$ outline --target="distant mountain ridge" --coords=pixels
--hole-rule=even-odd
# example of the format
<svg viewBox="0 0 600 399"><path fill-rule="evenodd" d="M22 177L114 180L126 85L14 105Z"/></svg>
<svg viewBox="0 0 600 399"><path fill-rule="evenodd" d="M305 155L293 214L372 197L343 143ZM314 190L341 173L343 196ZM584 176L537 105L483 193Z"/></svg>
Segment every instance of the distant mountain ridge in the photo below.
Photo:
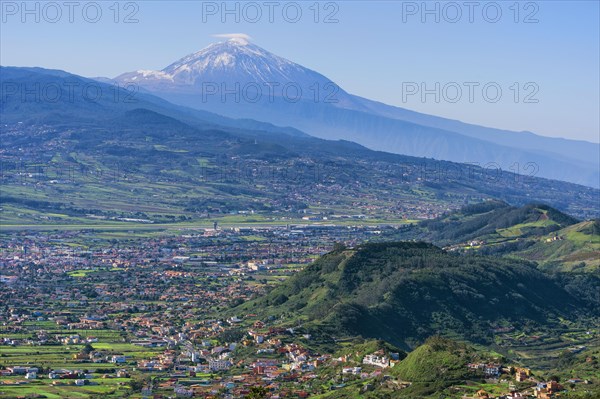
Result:
<svg viewBox="0 0 600 399"><path fill-rule="evenodd" d="M133 82L155 94L175 103L228 116L254 119L285 126L292 126L314 136L327 139L343 139L353 141L373 149L408 155L484 165L498 165L505 170L513 170L526 175L533 175L578 183L594 187L600 186L600 144L539 136L529 132L515 132L478 126L395 107L349 94L323 75L271 53L245 40L232 39L228 41L213 44L202 50L178 60L160 71L141 70L120 75L114 81L122 83Z"/></svg>
<svg viewBox="0 0 600 399"><path fill-rule="evenodd" d="M1 101L2 121L11 123L45 117L50 114L60 112L70 118L109 117L124 111L144 108L150 110L155 110L195 126L205 127L209 125L261 131L275 132L289 135L307 137L307 134L291 127L282 127L252 119L230 118L209 112L174 105L163 99L145 92L134 92L122 87L115 87L112 80L104 81L86 78L63 71L32 67L8 67L0 66L0 79L4 83ZM39 87L58 87L61 91L57 94L45 94L58 99L49 101L38 94L39 100L33 95L25 95L22 90L30 83L32 88ZM82 88L95 83L97 81L101 83L94 88L101 94L97 100L91 101L83 96ZM17 92L13 92L13 85Z"/></svg>
<svg viewBox="0 0 600 399"><path fill-rule="evenodd" d="M0 77L2 86L30 87L39 86L66 87L75 84L80 88L91 83L108 95L95 101L88 101L79 95L71 100L66 88L58 101L41 101L18 94L1 96L2 161L4 185L2 199L12 203L65 214L67 218L89 215L112 215L118 211L135 218L163 218L165 214L181 218L196 218L216 212L222 214L250 209L272 215L283 211L295 215L317 202L328 210L346 207L350 215L358 211L351 205L359 194L366 204L374 195L377 199L376 213L396 218L411 216L405 212L438 212L483 199L494 198L518 205L533 201L548 203L571 214L586 218L599 215L594 203L599 190L574 184L537 178L524 178L504 172L499 176L479 167L370 150L354 142L325 140L307 135L297 129L244 119L234 119L175 105L155 96L139 91L132 102L113 100L114 86L63 72L28 68L2 67ZM127 184L109 181L100 188L79 180L67 190L77 190L82 195L63 202L62 188L51 183L35 181L30 188L36 190L31 200L22 196L24 188L18 180L23 162L51 168L67 167L77 170L112 170L116 164L128 171ZM161 194L145 189L160 181ZM117 210L111 205L115 197L124 199ZM121 87L118 97L122 99L131 93ZM133 214L130 205L131 200L140 203ZM97 201L86 201L84 193Z"/></svg>

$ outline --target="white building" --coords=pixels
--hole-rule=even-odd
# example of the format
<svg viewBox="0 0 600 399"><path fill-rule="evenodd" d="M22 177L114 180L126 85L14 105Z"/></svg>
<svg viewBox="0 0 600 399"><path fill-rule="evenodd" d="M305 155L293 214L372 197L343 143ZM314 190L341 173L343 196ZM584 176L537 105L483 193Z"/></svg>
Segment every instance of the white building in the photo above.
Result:
<svg viewBox="0 0 600 399"><path fill-rule="evenodd" d="M126 357L122 355L113 355L111 359L111 363L122 364L122 363L126 363Z"/></svg>
<svg viewBox="0 0 600 399"><path fill-rule="evenodd" d="M216 371L227 370L231 367L231 363L229 360L215 359L210 359L209 362L209 369L213 371Z"/></svg>
<svg viewBox="0 0 600 399"><path fill-rule="evenodd" d="M361 373L362 369L361 367L345 367L342 369L342 373L345 374L352 374L357 375Z"/></svg>
<svg viewBox="0 0 600 399"><path fill-rule="evenodd" d="M363 359L363 364L373 365L379 367L385 368L389 367L389 360L388 358L384 356L380 356L371 354L372 355L366 355Z"/></svg>

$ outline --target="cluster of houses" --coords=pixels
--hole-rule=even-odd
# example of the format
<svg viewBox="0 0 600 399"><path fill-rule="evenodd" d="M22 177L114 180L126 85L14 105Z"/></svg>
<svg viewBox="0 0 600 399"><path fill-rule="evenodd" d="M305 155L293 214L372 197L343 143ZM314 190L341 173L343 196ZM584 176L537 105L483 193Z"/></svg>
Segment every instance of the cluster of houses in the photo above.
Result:
<svg viewBox="0 0 600 399"><path fill-rule="evenodd" d="M556 381L551 381L545 382L537 382L533 388L520 391L513 388L510 393L498 396L494 396L482 389L476 392L476 399L527 399L531 398L542 399L555 399L560 397L562 392L564 392L564 387Z"/></svg>
<svg viewBox="0 0 600 399"><path fill-rule="evenodd" d="M494 398L505 399L523 399L528 398L549 399L558 398L564 390L563 385L558 382L553 380L547 381L540 381L533 376L530 369L521 367L504 367L495 363L472 363L467 366L470 370L482 373L488 378L497 378L505 374L514 377L514 381L521 383L528 383L529 388L521 390L517 390L516 386L512 381L509 385L510 393L499 396L493 396L484 390L479 390L475 399L490 399ZM589 383L589 381L575 378L567 381L572 384L583 383Z"/></svg>
<svg viewBox="0 0 600 399"><path fill-rule="evenodd" d="M94 377L93 371L89 371L62 369L51 370L46 374L47 379L52 380L51 385L70 385L81 386L93 384L91 381ZM15 366L10 366L3 370L0 370L0 376L4 377L15 376L24 376L25 380L35 380L40 378L44 378L44 375L40 374L41 370L37 367ZM130 378L129 372L123 368L111 374L102 374L102 378ZM27 381L11 380L9 381L4 381L4 385L20 385Z"/></svg>
<svg viewBox="0 0 600 399"><path fill-rule="evenodd" d="M510 369L503 369L501 365L496 363L490 363L480 362L478 363L469 363L467 366L471 371L483 373L486 377L493 378L499 377L502 372L510 373Z"/></svg>
<svg viewBox="0 0 600 399"><path fill-rule="evenodd" d="M4 370L0 370L0 376L12 376L23 375L27 379L37 379L37 377L39 370L37 367L13 366L8 366Z"/></svg>
<svg viewBox="0 0 600 399"><path fill-rule="evenodd" d="M563 386L556 381L551 381L547 382L538 382L533 391L536 398L541 399L550 399L554 397L558 393L564 389Z"/></svg>
<svg viewBox="0 0 600 399"><path fill-rule="evenodd" d="M387 357L382 355L376 354L369 354L364 357L362 363L367 365L371 365L383 368L386 368L394 365L394 363L389 361L391 360Z"/></svg>

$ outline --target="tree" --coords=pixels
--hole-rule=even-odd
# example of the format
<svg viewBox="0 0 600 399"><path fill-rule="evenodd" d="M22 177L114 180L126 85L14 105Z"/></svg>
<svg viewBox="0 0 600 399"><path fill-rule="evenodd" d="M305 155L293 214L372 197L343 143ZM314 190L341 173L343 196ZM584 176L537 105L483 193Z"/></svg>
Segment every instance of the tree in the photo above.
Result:
<svg viewBox="0 0 600 399"><path fill-rule="evenodd" d="M137 378L133 378L129 383L130 386L132 391L137 392L141 391L146 384L148 382L143 379Z"/></svg>
<svg viewBox="0 0 600 399"><path fill-rule="evenodd" d="M266 396L268 392L266 388L261 386L250 387L250 391L246 398L251 399L261 399L266 398Z"/></svg>
<svg viewBox="0 0 600 399"><path fill-rule="evenodd" d="M338 242L335 242L333 246L333 252L340 252L346 250L346 246L342 243Z"/></svg>
<svg viewBox="0 0 600 399"><path fill-rule="evenodd" d="M91 346L88 342L83 348L81 352L86 355L87 355L94 351L95 350L92 345Z"/></svg>

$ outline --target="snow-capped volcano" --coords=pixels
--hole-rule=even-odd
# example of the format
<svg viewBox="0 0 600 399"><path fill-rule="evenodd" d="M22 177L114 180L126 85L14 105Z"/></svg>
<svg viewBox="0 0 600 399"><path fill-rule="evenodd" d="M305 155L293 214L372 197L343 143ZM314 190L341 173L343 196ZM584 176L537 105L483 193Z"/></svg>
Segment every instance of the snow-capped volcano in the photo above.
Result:
<svg viewBox="0 0 600 399"><path fill-rule="evenodd" d="M185 84L194 84L199 79L206 79L211 77L220 78L225 74L229 77L234 77L259 83L274 82L286 82L296 80L300 77L305 78L325 78L294 63L271 53L243 39L234 38L226 41L213 44L203 50L187 56L166 67L161 71L171 77L174 82Z"/></svg>
<svg viewBox="0 0 600 399"><path fill-rule="evenodd" d="M323 75L274 54L242 38L235 37L223 42L215 43L195 53L183 57L160 71L140 70L120 75L115 80L122 83L136 83L150 91L166 91L184 93L199 93L218 86L219 90L242 90L255 91L259 89L266 95L271 88L274 96L281 97L282 91L286 90L289 96L298 96L298 88L302 93L301 99L309 100L313 99L322 100L328 95L333 103L344 102L346 106L350 105L352 98Z"/></svg>

